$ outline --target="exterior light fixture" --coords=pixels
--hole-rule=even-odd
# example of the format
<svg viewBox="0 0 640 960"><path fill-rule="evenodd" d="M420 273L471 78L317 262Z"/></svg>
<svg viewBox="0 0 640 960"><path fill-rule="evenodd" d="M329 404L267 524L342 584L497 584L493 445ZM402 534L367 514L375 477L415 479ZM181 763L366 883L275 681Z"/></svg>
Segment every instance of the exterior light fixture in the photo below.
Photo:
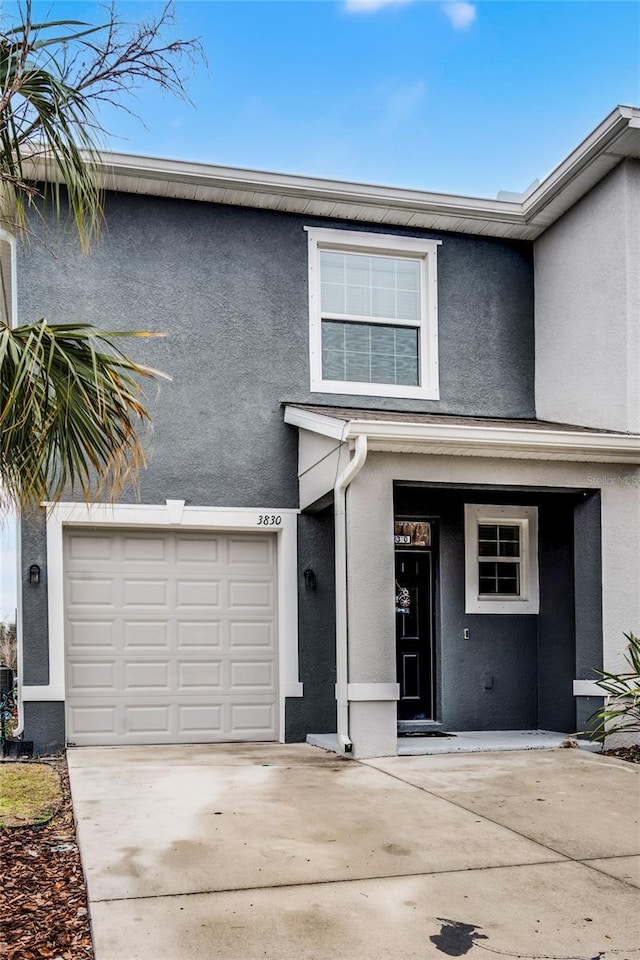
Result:
<svg viewBox="0 0 640 960"><path fill-rule="evenodd" d="M310 568L306 568L303 573L305 588L306 590L315 591L317 584L316 577L314 571Z"/></svg>
<svg viewBox="0 0 640 960"><path fill-rule="evenodd" d="M39 585L41 578L41 570L40 566L36 564L32 564L29 569L29 577L28 581L30 585Z"/></svg>

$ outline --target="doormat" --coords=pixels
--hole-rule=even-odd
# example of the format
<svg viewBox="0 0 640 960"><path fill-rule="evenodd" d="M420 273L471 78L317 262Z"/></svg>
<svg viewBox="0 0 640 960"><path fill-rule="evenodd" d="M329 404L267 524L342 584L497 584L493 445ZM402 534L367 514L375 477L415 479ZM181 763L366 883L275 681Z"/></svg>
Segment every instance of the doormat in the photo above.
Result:
<svg viewBox="0 0 640 960"><path fill-rule="evenodd" d="M457 736L454 734L446 733L438 731L427 731L423 732L419 731L413 731L409 732L398 732L398 738L407 738L411 737L418 738L453 738Z"/></svg>

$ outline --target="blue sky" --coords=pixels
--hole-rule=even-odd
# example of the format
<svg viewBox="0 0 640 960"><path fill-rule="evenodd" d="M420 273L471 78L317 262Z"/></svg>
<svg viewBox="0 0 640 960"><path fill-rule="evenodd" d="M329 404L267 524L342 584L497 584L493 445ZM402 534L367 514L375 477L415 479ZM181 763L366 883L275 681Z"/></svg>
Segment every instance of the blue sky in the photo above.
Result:
<svg viewBox="0 0 640 960"><path fill-rule="evenodd" d="M224 164L489 196L501 189L521 191L561 160L617 103L640 104L640 5L636 2L544 2L405 0L190 0L176 3L178 34L200 37L210 65L192 74L186 83L194 107L142 91L137 105L145 126L122 115L105 115L113 149ZM82 2L39 2L36 11L96 21L102 16L98 4ZM119 4L127 18L138 20L159 4L143 0Z"/></svg>

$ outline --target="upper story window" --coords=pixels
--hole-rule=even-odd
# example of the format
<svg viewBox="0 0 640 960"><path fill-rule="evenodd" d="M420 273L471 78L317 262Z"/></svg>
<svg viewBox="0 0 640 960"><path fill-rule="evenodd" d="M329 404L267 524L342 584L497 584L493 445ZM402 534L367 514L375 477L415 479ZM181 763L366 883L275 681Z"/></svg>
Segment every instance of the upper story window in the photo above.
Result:
<svg viewBox="0 0 640 960"><path fill-rule="evenodd" d="M530 614L539 613L538 542L538 512L536 507L465 504L465 613Z"/></svg>
<svg viewBox="0 0 640 960"><path fill-rule="evenodd" d="M438 399L437 322L437 288L436 257L438 241L338 230L307 228L309 243L310 341L311 391L359 395Z"/></svg>
<svg viewBox="0 0 640 960"><path fill-rule="evenodd" d="M12 326L16 323L16 263L15 240L13 236L0 228L0 322Z"/></svg>

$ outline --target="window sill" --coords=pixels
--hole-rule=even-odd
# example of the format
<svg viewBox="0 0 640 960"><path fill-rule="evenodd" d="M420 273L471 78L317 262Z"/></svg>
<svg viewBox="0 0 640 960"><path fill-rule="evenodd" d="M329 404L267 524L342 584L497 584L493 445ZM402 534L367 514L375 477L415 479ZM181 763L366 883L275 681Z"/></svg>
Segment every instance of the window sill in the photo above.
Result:
<svg viewBox="0 0 640 960"><path fill-rule="evenodd" d="M311 393L332 393L344 395L380 397L404 399L439 400L439 387L428 387L346 381L312 380L310 387Z"/></svg>

